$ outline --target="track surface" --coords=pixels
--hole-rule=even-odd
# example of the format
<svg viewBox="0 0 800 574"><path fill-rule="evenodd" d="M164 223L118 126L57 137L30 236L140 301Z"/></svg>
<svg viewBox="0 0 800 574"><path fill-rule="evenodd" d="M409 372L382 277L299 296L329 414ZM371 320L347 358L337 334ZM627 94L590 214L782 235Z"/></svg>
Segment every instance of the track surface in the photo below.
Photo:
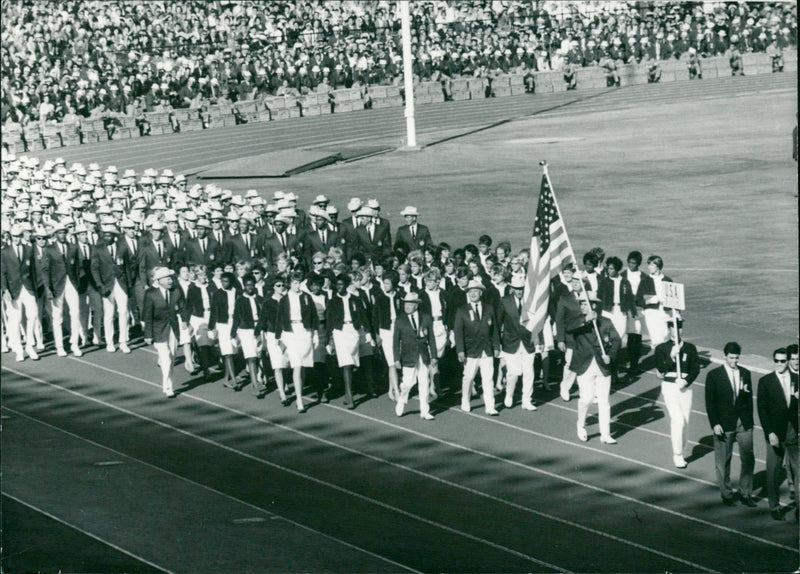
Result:
<svg viewBox="0 0 800 574"><path fill-rule="evenodd" d="M722 507L715 485L713 456L702 396L704 373L697 382L689 434L693 450L688 470L678 471L671 466L668 423L653 373L612 393L612 430L620 444L600 445L595 418L589 418L590 442L583 444L575 436L576 405L537 388L539 411L503 410L499 418L486 418L476 400L469 415L445 400L437 405L435 422L420 421L414 401L399 420L385 395L347 411L339 401L313 407L302 417L281 406L274 391L261 401L214 383L203 385L177 370L184 391L173 402L161 399L155 354L141 347L129 356L98 351L62 360L49 351L40 361L18 364L3 356L2 410L4 571L143 572L389 572L416 571L523 572L790 571L798 567L797 523L770 521L765 499L757 509ZM704 141L708 129L722 129L714 110L761 110L758 118L739 120L752 142L750 172L731 169L734 142L691 153L699 163L680 174L696 183L723 176L705 171L715 160L741 180L739 187L701 187L711 202L721 193L736 194L773 170L775 186L790 173L776 157L774 165L761 158L784 148L772 135L786 133L783 123L752 130L767 101L784 121L795 87L788 75L626 88L612 93L601 91L421 106L418 118L424 144L509 119L542 114L433 146L421 154L392 154L283 181L279 185L308 194L324 191L341 206L348 195L378 196L391 214L407 203L418 203L434 229L455 242L474 240L475 230L502 220L515 245L524 245L532 222L531 209L517 215L513 203L538 188L538 169L510 172L508 165L529 154L566 167L551 173L576 249L620 243L604 217L621 209L613 194L654 165L639 166L632 132L645 147L653 138L669 141L690 124L675 118L697 112L698 130L684 136ZM733 337L768 349L797 335L794 325L776 325L767 308L796 305L796 243L780 236L794 233L795 206L771 209L793 227L778 223L739 254L773 270L772 255L792 262L773 284L763 274L748 276L746 264L720 274L717 285L692 275L690 257L720 258L741 245L684 243L657 222L669 267L696 292L688 333L709 347ZM208 163L291 146L327 145L340 140L398 140L404 125L401 110L374 110L366 113L265 124L57 151L67 159L137 168L154 167L188 171ZM754 298L731 292L729 301L776 330L769 336L722 316L724 332L704 326L706 295L725 289L724 282L754 278L766 287ZM670 204L658 194L668 170L657 169L647 198L625 195L626 209L638 215ZM756 428L757 485L762 485L765 456L763 434ZM611 205L590 204L596 174L601 176ZM615 167L602 162L627 147L629 155ZM450 206L457 216L435 212L437 203ZM768 201L793 205L776 192ZM255 186L253 182L236 182L236 190ZM651 133L642 117L660 125Z"/></svg>

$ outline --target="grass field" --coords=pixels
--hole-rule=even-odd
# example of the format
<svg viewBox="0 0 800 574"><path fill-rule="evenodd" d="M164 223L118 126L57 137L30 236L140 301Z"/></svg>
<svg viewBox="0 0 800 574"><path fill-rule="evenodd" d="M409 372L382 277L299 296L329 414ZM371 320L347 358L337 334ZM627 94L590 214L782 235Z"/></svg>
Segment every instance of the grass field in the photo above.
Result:
<svg viewBox="0 0 800 574"><path fill-rule="evenodd" d="M591 408L588 444L575 437L575 405L537 388L538 411L503 410L499 418L486 417L476 400L471 413L458 411L458 396L436 403L434 423L420 421L414 401L399 420L386 396L361 402L354 412L342 408L340 399L311 407L303 418L281 407L274 391L262 401L175 372L182 394L172 402L161 398L155 354L137 344L131 356L96 350L80 358L57 358L50 349L39 362L14 363L2 357L3 572L668 572L792 571L798 566L798 523L771 521L763 491L765 447L761 428L755 430L758 509L722 507L715 483L710 431L704 414L703 373L695 385L688 470L678 471L671 465L668 421L653 372L612 393L612 431L619 445L600 445ZM796 165L791 158L791 135L796 107L796 76L787 74L515 98L425 106L419 109L420 139L425 145L514 117L510 122L411 152L398 152L303 174L289 179L227 182L231 189L292 189L304 207L316 193L327 193L341 209L350 196L378 197L395 228L404 205L417 205L437 241L474 242L483 231L521 248L529 244L543 158L549 162L552 182L577 254L599 244L610 254L624 255L633 248L663 256L667 274L687 285L687 335L700 345L718 349L726 340L741 340L747 353L766 355L776 346L797 341L798 289ZM286 147L320 147L339 141L397 142L403 136L402 110L385 109L334 117L282 122L45 152L41 155L142 169L150 166L190 172L215 162Z"/></svg>

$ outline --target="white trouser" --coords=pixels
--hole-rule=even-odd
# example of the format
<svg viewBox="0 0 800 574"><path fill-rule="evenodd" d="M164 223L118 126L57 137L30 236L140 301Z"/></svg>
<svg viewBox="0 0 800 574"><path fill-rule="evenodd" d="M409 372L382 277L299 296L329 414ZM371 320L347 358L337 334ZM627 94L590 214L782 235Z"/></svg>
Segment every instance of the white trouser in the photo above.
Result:
<svg viewBox="0 0 800 574"><path fill-rule="evenodd" d="M661 386L662 393L670 419L670 432L673 455L683 455L685 447L684 429L689 423L692 401L693 392L690 386L681 391L678 384L674 382L662 381Z"/></svg>
<svg viewBox="0 0 800 574"><path fill-rule="evenodd" d="M420 357L414 367L402 367L402 382L400 386L400 398L397 400L404 405L408 402L409 393L418 381L419 387L418 391L420 403L420 412L421 416L426 416L430 412L428 399L429 393L429 370L428 366L424 364Z"/></svg>
<svg viewBox="0 0 800 574"><path fill-rule="evenodd" d="M563 395L569 395L576 378L575 372L570 369L573 350L572 348L567 348L564 355L564 366L562 378L560 385L560 393Z"/></svg>
<svg viewBox="0 0 800 574"><path fill-rule="evenodd" d="M34 347L35 327L39 321L37 301L34 295L23 286L17 298L7 302L6 309L8 322L7 329L10 349L18 354L22 352L21 332L23 316L23 309L25 316L26 344L29 349Z"/></svg>
<svg viewBox="0 0 800 574"><path fill-rule="evenodd" d="M484 403L486 411L493 411L495 408L493 374L494 366L492 357L483 352L480 358L471 358L467 357L465 362L462 381L462 408L469 405L471 394L471 385L479 368L480 370L482 382Z"/></svg>
<svg viewBox="0 0 800 574"><path fill-rule="evenodd" d="M107 346L113 346L114 336L114 318L115 308L118 315L119 341L120 344L127 343L128 339L128 322L129 318L128 309L128 296L121 287L118 280L116 280L111 293L108 297L103 297L104 329L106 342Z"/></svg>
<svg viewBox="0 0 800 574"><path fill-rule="evenodd" d="M158 363L162 373L162 391L166 394L170 394L174 392L173 383L171 376L172 368L177 347L177 340L171 327L169 330L169 340L164 342L154 342L154 346L158 354Z"/></svg>
<svg viewBox="0 0 800 574"><path fill-rule="evenodd" d="M594 358L588 369L583 374L576 376L579 388L578 415L578 428L584 428L589 407L596 396L598 400L598 415L601 438L610 438L610 402L609 398L611 382L611 377L603 374Z"/></svg>
<svg viewBox="0 0 800 574"><path fill-rule="evenodd" d="M64 303L68 307L70 319L70 344L73 349L79 348L79 340L81 337L85 338L85 332L81 323L80 316L81 316L79 295L71 280L67 277L64 289L58 297L53 297L51 304L51 310L53 326L53 331L55 343L57 349L63 349L63 323Z"/></svg>
<svg viewBox="0 0 800 574"><path fill-rule="evenodd" d="M522 377L522 405L527 406L532 405L532 400L534 376L534 365L535 353L529 353L521 342L516 352L512 354L504 353L507 370L506 402L511 402L514 395L516 384L520 376Z"/></svg>

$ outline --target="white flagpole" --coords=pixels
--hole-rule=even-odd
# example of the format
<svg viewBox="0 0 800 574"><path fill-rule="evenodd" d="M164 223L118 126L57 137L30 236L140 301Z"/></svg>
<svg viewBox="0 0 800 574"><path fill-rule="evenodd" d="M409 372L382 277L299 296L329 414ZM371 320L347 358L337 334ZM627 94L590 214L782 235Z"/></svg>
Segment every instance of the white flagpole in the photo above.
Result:
<svg viewBox="0 0 800 574"><path fill-rule="evenodd" d="M412 53L411 44L409 3L408 0L399 1L401 20L403 59L403 66L405 93L405 111L407 134L407 148L417 148L415 121L414 92L413 81Z"/></svg>
<svg viewBox="0 0 800 574"><path fill-rule="evenodd" d="M549 175L546 160L543 160L539 162L543 170L543 174L547 181L556 210L564 228L564 232L568 249L575 265L577 266L577 261L566 229L566 225L559 207ZM606 354L605 350L596 320L591 321L596 335L602 351L604 355ZM583 299L591 308L591 304L586 293L586 289L582 287L581 292Z"/></svg>

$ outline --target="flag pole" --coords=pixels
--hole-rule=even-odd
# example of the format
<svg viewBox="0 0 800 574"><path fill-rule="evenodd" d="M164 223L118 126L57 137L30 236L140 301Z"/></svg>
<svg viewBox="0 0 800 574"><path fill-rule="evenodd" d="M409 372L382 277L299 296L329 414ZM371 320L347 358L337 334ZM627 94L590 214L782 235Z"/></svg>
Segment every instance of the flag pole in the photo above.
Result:
<svg viewBox="0 0 800 574"><path fill-rule="evenodd" d="M547 181L548 186L550 190L554 205L560 220L564 221L563 216L560 210L551 181L549 177L548 169L546 160L539 161L539 165L543 168L543 174ZM596 320L592 320L592 324L602 352L605 356L606 353ZM578 262L571 244L568 233L566 233L566 226L564 223L565 236L568 249L574 263ZM581 288L582 299L588 304L591 310L591 305L585 288Z"/></svg>

